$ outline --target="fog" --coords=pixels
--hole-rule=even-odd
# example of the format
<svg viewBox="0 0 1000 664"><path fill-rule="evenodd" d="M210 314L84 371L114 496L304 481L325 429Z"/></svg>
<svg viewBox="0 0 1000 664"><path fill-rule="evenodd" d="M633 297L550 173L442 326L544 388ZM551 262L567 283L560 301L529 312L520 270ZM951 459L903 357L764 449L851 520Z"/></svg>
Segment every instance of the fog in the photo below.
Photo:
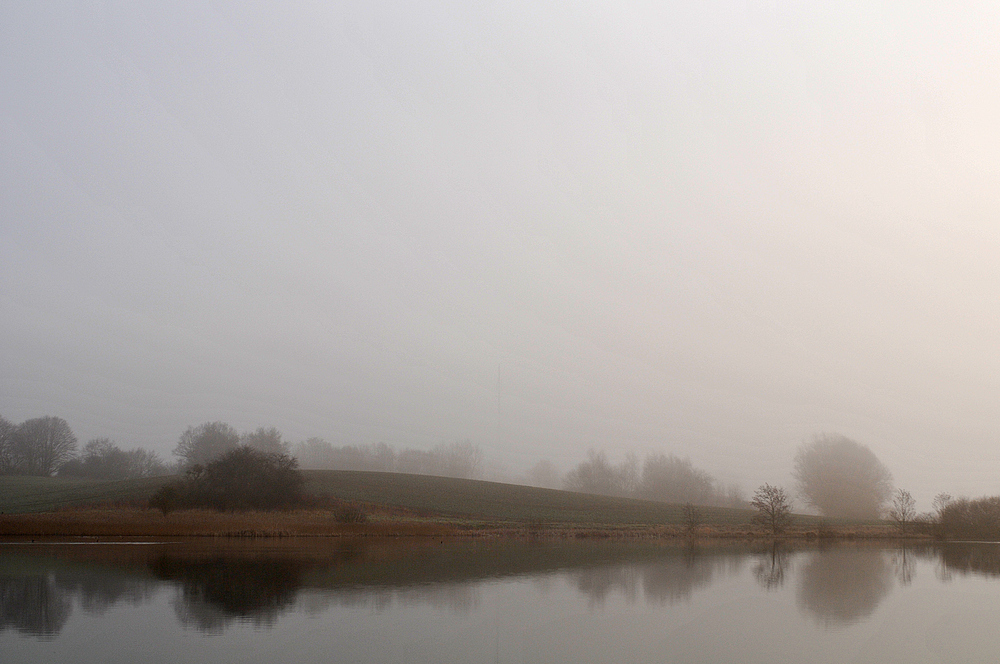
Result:
<svg viewBox="0 0 1000 664"><path fill-rule="evenodd" d="M835 432L867 444L925 511L938 490L966 496L995 492L1000 323L996 314L1000 236L995 161L1000 141L996 6L981 4L848 3L802 6L777 0L698 3L301 3L276 8L267 3L2 3L0 23L0 415L15 422L47 414L66 418L81 442L100 436L170 454L186 427L220 419L243 431L274 425L292 442L318 436L336 445L387 444L409 449L470 440L497 464L521 472L547 458L564 472L596 448L617 461L629 454L677 454L726 483L790 485L795 449L817 433Z"/></svg>

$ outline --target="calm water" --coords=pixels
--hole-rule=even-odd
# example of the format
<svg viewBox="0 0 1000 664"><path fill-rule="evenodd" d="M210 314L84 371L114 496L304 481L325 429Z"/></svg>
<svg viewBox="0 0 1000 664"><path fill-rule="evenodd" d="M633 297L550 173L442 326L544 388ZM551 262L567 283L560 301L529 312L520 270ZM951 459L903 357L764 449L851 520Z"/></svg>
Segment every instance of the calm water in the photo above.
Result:
<svg viewBox="0 0 1000 664"><path fill-rule="evenodd" d="M424 542L352 543L311 540L257 544L188 542L100 544L0 543L0 662L39 662L381 662L573 662L996 662L1000 654L1000 545L984 544L917 547L846 546L788 548L577 542L558 543Z"/></svg>

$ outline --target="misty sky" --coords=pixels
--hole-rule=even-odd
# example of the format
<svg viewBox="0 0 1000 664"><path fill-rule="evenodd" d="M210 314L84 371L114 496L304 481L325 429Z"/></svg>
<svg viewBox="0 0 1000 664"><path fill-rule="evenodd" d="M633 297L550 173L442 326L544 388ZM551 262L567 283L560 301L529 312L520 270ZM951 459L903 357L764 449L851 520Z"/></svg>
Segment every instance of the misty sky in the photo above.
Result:
<svg viewBox="0 0 1000 664"><path fill-rule="evenodd" d="M317 435L337 445L378 442L422 448L468 438L516 471L548 457L565 471L596 447L618 460L627 452L676 452L725 481L789 484L795 448L818 432L839 432L868 445L928 510L933 493L995 494L1000 473L1000 197L1000 9L994 3L793 3L772 0L692 3L383 2L277 3L4 2L0 7L0 414L15 422L49 413L66 418L82 442L99 435L169 454L186 426L221 419L241 430L275 425L293 442Z"/></svg>

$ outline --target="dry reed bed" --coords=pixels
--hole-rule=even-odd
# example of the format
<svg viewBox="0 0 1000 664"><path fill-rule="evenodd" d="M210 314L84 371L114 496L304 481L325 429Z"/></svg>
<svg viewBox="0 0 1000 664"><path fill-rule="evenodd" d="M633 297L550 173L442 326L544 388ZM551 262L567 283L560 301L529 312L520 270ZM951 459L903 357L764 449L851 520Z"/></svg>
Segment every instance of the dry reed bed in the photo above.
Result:
<svg viewBox="0 0 1000 664"><path fill-rule="evenodd" d="M275 538L299 536L442 536L452 534L455 528L446 524L431 522L386 520L360 524L339 523L330 510L305 510L258 512L221 512L210 510L187 510L174 512L165 516L152 510L136 509L105 509L94 508L30 514L0 515L0 536L25 537L261 537Z"/></svg>
<svg viewBox="0 0 1000 664"><path fill-rule="evenodd" d="M256 512L222 512L210 510L185 510L163 515L156 511L136 507L120 506L116 508L83 508L41 513L0 515L0 537L212 537L235 538L332 537L391 537L398 536L431 537L544 538L674 539L692 537L699 539L770 539L770 534L747 525L706 525L689 534L682 526L557 523L503 523L466 520L412 518L394 511L381 514L368 511L372 518L366 523L343 523L337 520L336 510L326 509ZM857 540L898 538L899 534L889 526L872 525L816 528L803 526L790 529L784 536L787 540L838 539Z"/></svg>

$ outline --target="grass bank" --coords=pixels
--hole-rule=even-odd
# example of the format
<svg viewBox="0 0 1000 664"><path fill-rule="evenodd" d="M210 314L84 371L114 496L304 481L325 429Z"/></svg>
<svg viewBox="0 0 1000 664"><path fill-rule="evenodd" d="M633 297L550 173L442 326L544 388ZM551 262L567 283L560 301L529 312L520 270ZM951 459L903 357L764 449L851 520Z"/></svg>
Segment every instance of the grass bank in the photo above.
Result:
<svg viewBox="0 0 1000 664"><path fill-rule="evenodd" d="M681 505L481 481L415 475L352 471L304 471L311 508L269 512L219 512L208 510L184 510L164 515L144 508L149 496L170 478L109 482L23 477L0 477L0 537L147 537L190 536L240 537L330 536L424 536L644 538L673 538L686 536ZM701 524L695 532L696 537L754 539L766 534L750 525L751 511L716 507L698 507ZM787 537L799 539L846 538L881 538L893 536L895 531L884 524L822 523L815 517L801 516ZM367 518L367 523L341 523L337 510L346 503L359 506Z"/></svg>

